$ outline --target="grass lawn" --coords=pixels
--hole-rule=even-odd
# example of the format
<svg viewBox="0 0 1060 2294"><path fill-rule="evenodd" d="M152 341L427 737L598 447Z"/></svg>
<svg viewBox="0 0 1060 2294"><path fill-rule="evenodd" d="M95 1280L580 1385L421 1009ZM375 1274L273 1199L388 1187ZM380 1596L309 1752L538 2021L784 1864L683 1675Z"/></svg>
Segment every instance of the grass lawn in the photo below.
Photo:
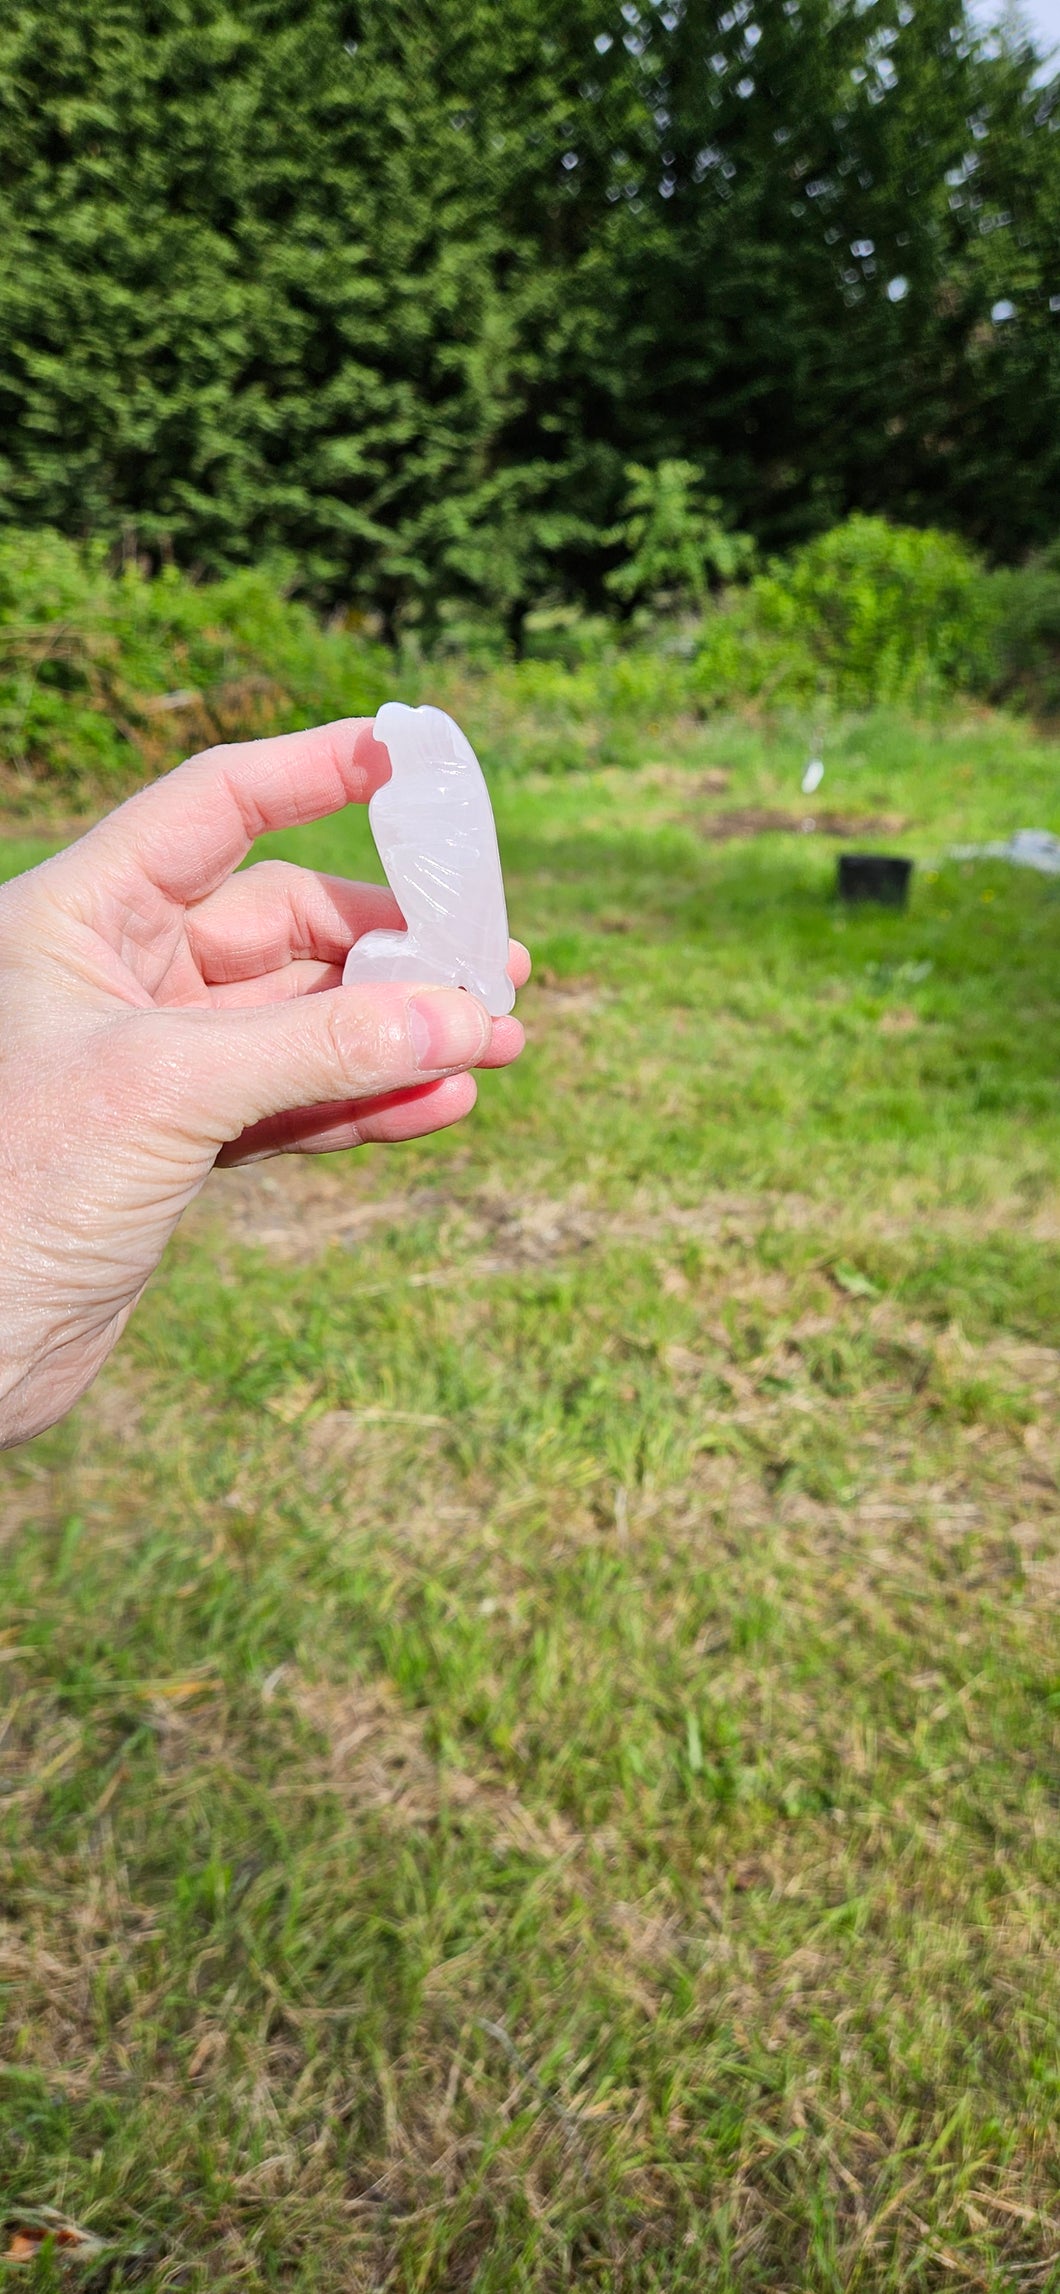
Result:
<svg viewBox="0 0 1060 2294"><path fill-rule="evenodd" d="M13 2287L445 2290L1034 2290L1060 2289L1060 1588L1057 1109L1060 884L997 864L946 861L953 841L1057 826L1057 749L989 716L928 726L884 716L832 726L818 796L799 796L808 730L663 725L642 767L496 780L513 926L535 949L525 1061L491 1078L462 1130L411 1149L257 1168L213 1180L96 1390L62 1428L0 1461L1 2199L15 2253L53 2209L103 2242L0 2266ZM847 816L843 842L913 851L920 861L909 911L839 913L831 897L835 836L758 828L767 812ZM377 874L359 815L270 841L273 850ZM8 874L44 847L4 845Z"/></svg>

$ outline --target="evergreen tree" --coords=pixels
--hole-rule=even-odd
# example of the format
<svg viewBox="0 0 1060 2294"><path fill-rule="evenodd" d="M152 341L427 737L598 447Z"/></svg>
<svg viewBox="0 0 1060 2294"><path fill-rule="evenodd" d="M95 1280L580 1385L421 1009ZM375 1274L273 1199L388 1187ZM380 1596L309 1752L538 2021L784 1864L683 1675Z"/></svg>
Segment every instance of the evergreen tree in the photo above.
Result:
<svg viewBox="0 0 1060 2294"><path fill-rule="evenodd" d="M119 538L210 570L282 549L314 595L381 603L391 625L463 597L516 626L528 600L549 587L602 600L628 467L694 463L728 523L777 546L857 505L958 524L1008 553L1060 526L1059 140L1029 52L983 53L954 0L485 0L35 0L13 0L0 25L0 518Z"/></svg>

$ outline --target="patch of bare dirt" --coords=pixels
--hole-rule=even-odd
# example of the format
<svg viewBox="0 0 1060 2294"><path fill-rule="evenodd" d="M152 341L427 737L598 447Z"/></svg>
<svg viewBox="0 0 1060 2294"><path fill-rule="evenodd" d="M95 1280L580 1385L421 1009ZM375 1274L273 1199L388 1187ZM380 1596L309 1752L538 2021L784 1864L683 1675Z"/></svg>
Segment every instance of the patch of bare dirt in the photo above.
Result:
<svg viewBox="0 0 1060 2294"><path fill-rule="evenodd" d="M390 1809L412 1824L438 1813L438 1766L426 1749L422 1715L404 1709L395 1691L385 1681L345 1686L323 1682L292 1682L287 1690L297 1713L324 1741L326 1775L363 1809Z"/></svg>
<svg viewBox="0 0 1060 2294"><path fill-rule="evenodd" d="M373 1197L367 1190L368 1175L322 1165L321 1160L288 1157L214 1173L184 1222L192 1233L222 1224L226 1238L247 1248L263 1249L277 1261L309 1261L334 1244L349 1246L376 1227L395 1224L445 1206L446 1197L431 1190L410 1190L400 1194Z"/></svg>
<svg viewBox="0 0 1060 2294"><path fill-rule="evenodd" d="M94 1433L125 1446L135 1444L141 1434L143 1408L150 1392L150 1381L146 1373L133 1373L123 1361L119 1368L112 1364L106 1366L81 1405L81 1422Z"/></svg>
<svg viewBox="0 0 1060 2294"><path fill-rule="evenodd" d="M443 1810L462 1809L489 1822L499 1838L511 1845L549 1857L577 1848L581 1837L555 1810L540 1814L526 1808L515 1793L495 1778L439 1765L426 1745L424 1716L403 1706L395 1688L386 1680L345 1685L296 1679L284 1685L297 1713L325 1740L324 1769L330 1783L361 1810L379 1810L401 1825L416 1826L434 1821Z"/></svg>
<svg viewBox="0 0 1060 2294"><path fill-rule="evenodd" d="M377 1229L435 1217L443 1223L440 1262L400 1279L413 1288L475 1279L549 1261L600 1243L753 1242L765 1227L821 1234L837 1251L842 1243L825 1202L808 1195L764 1191L747 1195L713 1189L693 1204L668 1203L644 1189L617 1209L593 1202L586 1188L562 1198L509 1194L493 1186L463 1196L450 1188L419 1188L375 1196L370 1191L375 1174L369 1165L328 1167L317 1158L288 1157L215 1174L184 1222L192 1233L210 1232L243 1247L263 1250L278 1261L308 1263L333 1246L351 1249ZM1052 1197L1029 1214L1020 1199L984 1207L885 1202L857 1215L857 1235L899 1242L929 1226L934 1233L959 1236L1014 1230L1045 1245L1060 1239L1060 1200ZM115 1397L116 1417L124 1405Z"/></svg>
<svg viewBox="0 0 1060 2294"><path fill-rule="evenodd" d="M381 1427L388 1428L437 1430L446 1428L448 1421L437 1414L372 1405L359 1409L329 1409L309 1424L304 1441L309 1464L331 1466L342 1463L364 1451L365 1429Z"/></svg>
<svg viewBox="0 0 1060 2294"><path fill-rule="evenodd" d="M911 826L908 817L898 814L859 814L828 810L795 812L770 808L747 807L711 814L690 816L691 822L702 836L709 841L724 841L775 833L814 833L851 839L874 835L899 835Z"/></svg>
<svg viewBox="0 0 1060 2294"><path fill-rule="evenodd" d="M539 971L533 984L532 1003L537 1004L554 1005L561 1010L565 1019L575 1014L594 1012L606 1001L598 982L591 976L564 978L547 966Z"/></svg>
<svg viewBox="0 0 1060 2294"><path fill-rule="evenodd" d="M481 1194L469 1207L470 1234L487 1245L491 1258L505 1266L526 1266L545 1263L556 1257L582 1251L594 1243L608 1227L608 1216L576 1195L564 1200L545 1198L527 1200L498 1192Z"/></svg>
<svg viewBox="0 0 1060 2294"><path fill-rule="evenodd" d="M650 762L638 777L642 786L664 790L679 790L690 796L725 794L731 785L731 774L724 769L712 768L698 773L680 765L663 762Z"/></svg>

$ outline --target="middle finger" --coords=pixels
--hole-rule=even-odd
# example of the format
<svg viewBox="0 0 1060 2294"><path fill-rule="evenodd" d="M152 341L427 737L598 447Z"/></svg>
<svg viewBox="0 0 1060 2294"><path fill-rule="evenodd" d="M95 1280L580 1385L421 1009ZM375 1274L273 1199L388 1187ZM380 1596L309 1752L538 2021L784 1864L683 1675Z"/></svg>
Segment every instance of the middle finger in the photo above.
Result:
<svg viewBox="0 0 1060 2294"><path fill-rule="evenodd" d="M404 921L390 888L355 882L278 860L268 860L237 873L202 902L186 910L188 942L205 983L215 986L250 980L293 963L308 961L341 966L353 943L365 933L379 928L400 929Z"/></svg>

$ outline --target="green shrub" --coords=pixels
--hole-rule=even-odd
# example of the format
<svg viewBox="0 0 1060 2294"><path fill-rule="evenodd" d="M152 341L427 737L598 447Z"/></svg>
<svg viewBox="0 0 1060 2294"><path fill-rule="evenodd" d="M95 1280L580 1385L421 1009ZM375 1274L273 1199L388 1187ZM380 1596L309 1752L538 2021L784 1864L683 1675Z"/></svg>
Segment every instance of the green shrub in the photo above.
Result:
<svg viewBox="0 0 1060 2294"><path fill-rule="evenodd" d="M303 725L309 719L373 711L388 690L387 655L347 630L323 628L306 608L284 597L282 568L237 573L216 584L198 586L172 568L149 580L136 564L114 574L100 549L82 549L46 529L30 534L0 533L0 775L9 793L46 786L76 803L119 792L205 744Z"/></svg>
<svg viewBox="0 0 1060 2294"><path fill-rule="evenodd" d="M922 701L943 693L982 686L990 657L988 583L977 560L959 541L940 532L892 525L883 519L855 516L803 546L787 562L777 562L740 592L730 592L705 617L692 680L701 702L727 704L743 699L776 705L805 702L815 697L862 708L881 702Z"/></svg>
<svg viewBox="0 0 1060 2294"><path fill-rule="evenodd" d="M690 704L688 663L657 645L619 647L613 632L608 648L571 666L561 661L536 659L506 662L485 676L453 664L427 665L413 697L431 698L474 725L476 746L487 771L565 773L608 765L627 765L643 761L648 740Z"/></svg>
<svg viewBox="0 0 1060 2294"><path fill-rule="evenodd" d="M590 614L575 605L546 603L529 611L522 626L525 658L559 663L572 668L601 659L614 651L618 639L614 618L600 613Z"/></svg>
<svg viewBox="0 0 1060 2294"><path fill-rule="evenodd" d="M763 625L788 640L801 636L838 701L862 705L924 697L974 683L983 657L985 614L983 577L979 562L957 538L935 530L893 525L880 518L856 516L814 539L754 586Z"/></svg>
<svg viewBox="0 0 1060 2294"><path fill-rule="evenodd" d="M804 704L827 692L829 678L811 647L793 602L775 584L776 594L769 594L766 576L742 590L726 593L704 619L698 647L690 672L690 684L700 707L721 708L750 703L769 709ZM768 611L763 611L763 592L768 594Z"/></svg>
<svg viewBox="0 0 1060 2294"><path fill-rule="evenodd" d="M1060 715L1060 543L1020 568L1000 570L986 578L990 649L990 695L1047 716Z"/></svg>

